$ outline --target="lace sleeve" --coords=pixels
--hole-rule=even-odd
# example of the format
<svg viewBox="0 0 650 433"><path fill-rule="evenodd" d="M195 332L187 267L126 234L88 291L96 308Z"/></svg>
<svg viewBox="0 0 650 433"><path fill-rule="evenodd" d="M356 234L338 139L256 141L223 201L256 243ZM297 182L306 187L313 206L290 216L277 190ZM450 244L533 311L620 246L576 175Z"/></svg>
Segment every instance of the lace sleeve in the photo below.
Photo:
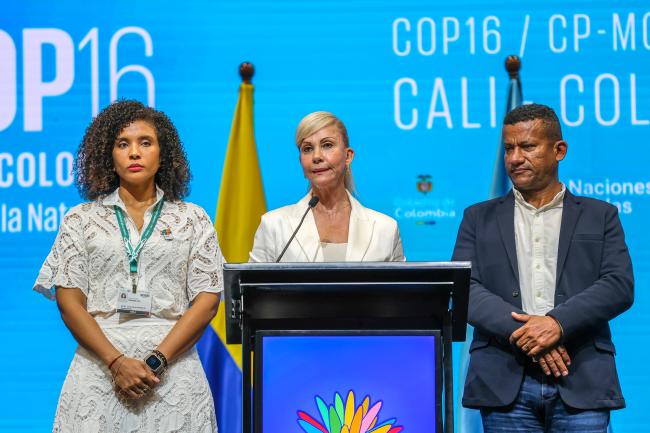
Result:
<svg viewBox="0 0 650 433"><path fill-rule="evenodd" d="M50 299L55 300L55 287L79 288L88 296L88 260L83 232L81 215L73 209L63 219L53 246L41 268L33 288Z"/></svg>
<svg viewBox="0 0 650 433"><path fill-rule="evenodd" d="M191 302L200 292L209 292L218 293L223 291L223 267L224 259L219 246L216 232L209 217L202 208L197 208L194 231L188 266L187 285L188 298Z"/></svg>

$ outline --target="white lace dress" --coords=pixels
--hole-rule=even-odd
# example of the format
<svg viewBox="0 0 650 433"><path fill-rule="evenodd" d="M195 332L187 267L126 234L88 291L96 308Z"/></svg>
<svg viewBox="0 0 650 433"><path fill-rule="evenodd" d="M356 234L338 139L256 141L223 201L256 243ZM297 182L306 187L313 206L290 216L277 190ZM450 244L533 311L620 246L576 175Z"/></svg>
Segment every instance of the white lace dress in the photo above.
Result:
<svg viewBox="0 0 650 433"><path fill-rule="evenodd" d="M165 202L155 229L139 255L139 278L144 281L152 296L152 316L136 318L116 312L118 289L130 286L129 267L113 205L123 207L132 244L136 244L140 235L116 191L103 199L79 205L71 209L62 222L56 240L39 273L34 289L54 300L54 286L80 288L87 296L87 309L115 347L127 356L141 359L161 342L198 293L205 291L217 293L223 291L222 270L223 259L212 223L203 209L193 204L184 202ZM171 364L158 385L143 398L137 401L118 399L112 386L111 373L98 357L79 346L72 361L61 391L53 428L53 432L217 432L214 404L206 378L195 348L189 350ZM144 228L150 222L154 205L145 214ZM158 189L158 200L162 199L162 191Z"/></svg>

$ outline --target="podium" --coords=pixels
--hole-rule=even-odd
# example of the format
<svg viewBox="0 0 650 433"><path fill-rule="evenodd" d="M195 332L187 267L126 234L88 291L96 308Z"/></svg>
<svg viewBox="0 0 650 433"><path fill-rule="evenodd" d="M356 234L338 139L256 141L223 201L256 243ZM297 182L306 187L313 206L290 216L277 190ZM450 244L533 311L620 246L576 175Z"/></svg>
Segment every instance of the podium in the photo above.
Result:
<svg viewBox="0 0 650 433"><path fill-rule="evenodd" d="M390 341L399 341L402 336L427 336L426 341L435 341L435 356L430 365L443 380L431 379L436 385L435 431L453 433L453 394L451 352L452 341L465 341L468 295L471 267L470 262L376 262L368 263L349 262L345 263L268 263L224 264L226 323L226 339L229 344L242 343L243 397L243 433L273 433L262 429L262 392L260 388L264 380L261 340L279 336L300 336L361 337L360 344L355 343L347 346L362 348L366 341L373 341L372 336L383 336ZM327 418L328 406L318 395L316 399L323 419ZM316 422L307 413L298 411L300 426L307 422ZM255 351L255 381L251 384L251 354ZM444 428L442 421L441 387L444 391ZM343 418L338 400L343 400L337 392L336 397L340 418ZM303 370L297 366L294 375L300 375ZM363 414L368 410L368 402L364 401ZM333 403L328 410L336 412ZM429 360L420 364L426 366Z"/></svg>

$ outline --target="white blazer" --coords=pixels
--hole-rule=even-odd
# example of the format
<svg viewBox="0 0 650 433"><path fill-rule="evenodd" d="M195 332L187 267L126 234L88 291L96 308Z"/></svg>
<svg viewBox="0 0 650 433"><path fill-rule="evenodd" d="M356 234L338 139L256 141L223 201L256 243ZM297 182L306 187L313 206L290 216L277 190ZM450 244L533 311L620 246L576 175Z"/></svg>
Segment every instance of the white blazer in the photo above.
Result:
<svg viewBox="0 0 650 433"><path fill-rule="evenodd" d="M351 205L351 211L348 234L348 244L345 261L369 262L376 261L405 261L401 239L396 221L391 217L364 207L348 193ZM298 203L273 210L263 215L255 235L253 248L249 255L249 262L275 262L306 211L311 194L307 194ZM319 235L312 212L308 212L304 222L282 258L281 262L323 262L324 258Z"/></svg>

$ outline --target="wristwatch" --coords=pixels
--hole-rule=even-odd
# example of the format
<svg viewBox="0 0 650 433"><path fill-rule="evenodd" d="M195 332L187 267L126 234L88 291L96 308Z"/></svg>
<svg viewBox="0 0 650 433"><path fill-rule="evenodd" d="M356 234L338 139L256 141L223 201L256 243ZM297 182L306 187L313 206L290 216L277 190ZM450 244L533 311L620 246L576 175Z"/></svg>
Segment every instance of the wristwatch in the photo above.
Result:
<svg viewBox="0 0 650 433"><path fill-rule="evenodd" d="M168 363L165 356L158 350L154 350L144 358L144 361L156 376L161 376L167 368Z"/></svg>

